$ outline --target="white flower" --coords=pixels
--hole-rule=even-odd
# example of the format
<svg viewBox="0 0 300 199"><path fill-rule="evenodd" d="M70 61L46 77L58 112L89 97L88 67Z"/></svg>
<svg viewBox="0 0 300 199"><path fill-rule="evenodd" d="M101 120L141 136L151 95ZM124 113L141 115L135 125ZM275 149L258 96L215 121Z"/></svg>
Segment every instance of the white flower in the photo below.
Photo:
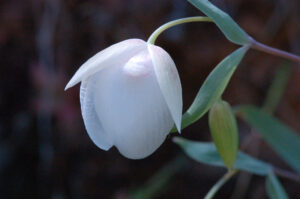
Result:
<svg viewBox="0 0 300 199"><path fill-rule="evenodd" d="M81 81L80 94L80 99L82 115L86 129L90 137L97 146L106 151L115 145L120 153L128 158L135 159L143 158L150 155L162 144L175 122L177 129L180 130L182 111L182 89L178 73L174 62L167 52L161 48L139 39L129 39L113 45L99 52L84 63L78 70L69 82L65 89L70 88Z"/></svg>

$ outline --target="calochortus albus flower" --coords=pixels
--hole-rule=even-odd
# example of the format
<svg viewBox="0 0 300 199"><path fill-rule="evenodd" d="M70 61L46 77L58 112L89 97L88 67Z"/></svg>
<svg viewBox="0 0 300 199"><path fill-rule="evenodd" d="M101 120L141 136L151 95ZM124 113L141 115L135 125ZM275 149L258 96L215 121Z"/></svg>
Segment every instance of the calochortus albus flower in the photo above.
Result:
<svg viewBox="0 0 300 199"><path fill-rule="evenodd" d="M169 54L161 48L139 39L129 39L113 45L99 52L84 63L78 70L66 86L66 90L81 81L80 92L80 99L82 115L86 129L90 137L97 146L106 151L115 145L121 154L128 158L135 159L143 158L153 153L163 142L175 123L178 130L180 130L182 111L182 89L178 73L175 64Z"/></svg>

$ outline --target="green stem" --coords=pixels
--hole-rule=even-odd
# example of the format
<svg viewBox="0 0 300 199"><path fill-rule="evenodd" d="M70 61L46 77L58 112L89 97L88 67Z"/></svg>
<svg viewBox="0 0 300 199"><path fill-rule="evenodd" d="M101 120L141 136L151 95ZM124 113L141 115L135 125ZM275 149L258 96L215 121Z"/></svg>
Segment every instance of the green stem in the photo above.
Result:
<svg viewBox="0 0 300 199"><path fill-rule="evenodd" d="M154 44L158 36L164 31L174 26L185 23L196 22L212 22L212 21L209 17L197 16L195 17L191 17L183 18L176 20L171 21L165 24L164 24L154 31L149 38L147 42L153 44Z"/></svg>
<svg viewBox="0 0 300 199"><path fill-rule="evenodd" d="M204 198L205 199L212 199L218 190L230 179L233 175L237 173L238 170L228 170L228 172L220 179L219 180L210 190L206 195Z"/></svg>

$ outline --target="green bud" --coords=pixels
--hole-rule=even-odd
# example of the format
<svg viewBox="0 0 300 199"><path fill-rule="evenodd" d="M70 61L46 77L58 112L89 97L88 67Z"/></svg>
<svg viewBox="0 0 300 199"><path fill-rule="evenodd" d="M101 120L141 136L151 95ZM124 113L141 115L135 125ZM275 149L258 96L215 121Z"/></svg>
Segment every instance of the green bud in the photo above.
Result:
<svg viewBox="0 0 300 199"><path fill-rule="evenodd" d="M218 100L209 111L209 122L210 130L213 140L220 155L224 163L228 169L232 169L234 165L237 156L238 148L238 131L236 119L233 113L229 104L226 101Z"/></svg>

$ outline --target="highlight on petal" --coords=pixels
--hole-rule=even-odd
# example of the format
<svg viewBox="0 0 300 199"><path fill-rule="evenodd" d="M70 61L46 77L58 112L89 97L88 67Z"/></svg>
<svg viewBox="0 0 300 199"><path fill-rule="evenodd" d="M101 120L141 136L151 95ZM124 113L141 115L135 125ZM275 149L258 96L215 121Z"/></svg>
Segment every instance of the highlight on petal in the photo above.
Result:
<svg viewBox="0 0 300 199"><path fill-rule="evenodd" d="M159 47L148 43L148 48L154 67L155 72L159 86L161 90L165 100L168 106L174 121L179 133L181 129L182 109L183 104L182 99L182 89L180 80L176 66L174 62L170 56L166 51Z"/></svg>
<svg viewBox="0 0 300 199"><path fill-rule="evenodd" d="M100 148L104 150L108 150L111 148L113 144L111 140L104 130L97 115L95 111L94 102L94 95L95 77L93 76L83 81L82 81L80 89L80 98L81 110L85 126L86 129L90 137L95 144Z"/></svg>
<svg viewBox="0 0 300 199"><path fill-rule="evenodd" d="M120 65L128 61L128 59L135 55L138 52L146 48L147 46L145 41L138 39L128 39L113 45L99 52L95 55L89 59L80 67L72 78L68 83L65 88L65 90L75 85L84 79L106 67L108 67L112 65L120 64Z"/></svg>
<svg viewBox="0 0 300 199"><path fill-rule="evenodd" d="M135 56L122 66L122 70L118 67L109 67L95 74L96 78L94 99L95 107L98 117L103 125L105 132L109 132L114 144L122 155L128 158L135 159L143 158L153 153L163 142L174 124L173 120L165 100L159 87L152 64L150 56L146 49Z"/></svg>

